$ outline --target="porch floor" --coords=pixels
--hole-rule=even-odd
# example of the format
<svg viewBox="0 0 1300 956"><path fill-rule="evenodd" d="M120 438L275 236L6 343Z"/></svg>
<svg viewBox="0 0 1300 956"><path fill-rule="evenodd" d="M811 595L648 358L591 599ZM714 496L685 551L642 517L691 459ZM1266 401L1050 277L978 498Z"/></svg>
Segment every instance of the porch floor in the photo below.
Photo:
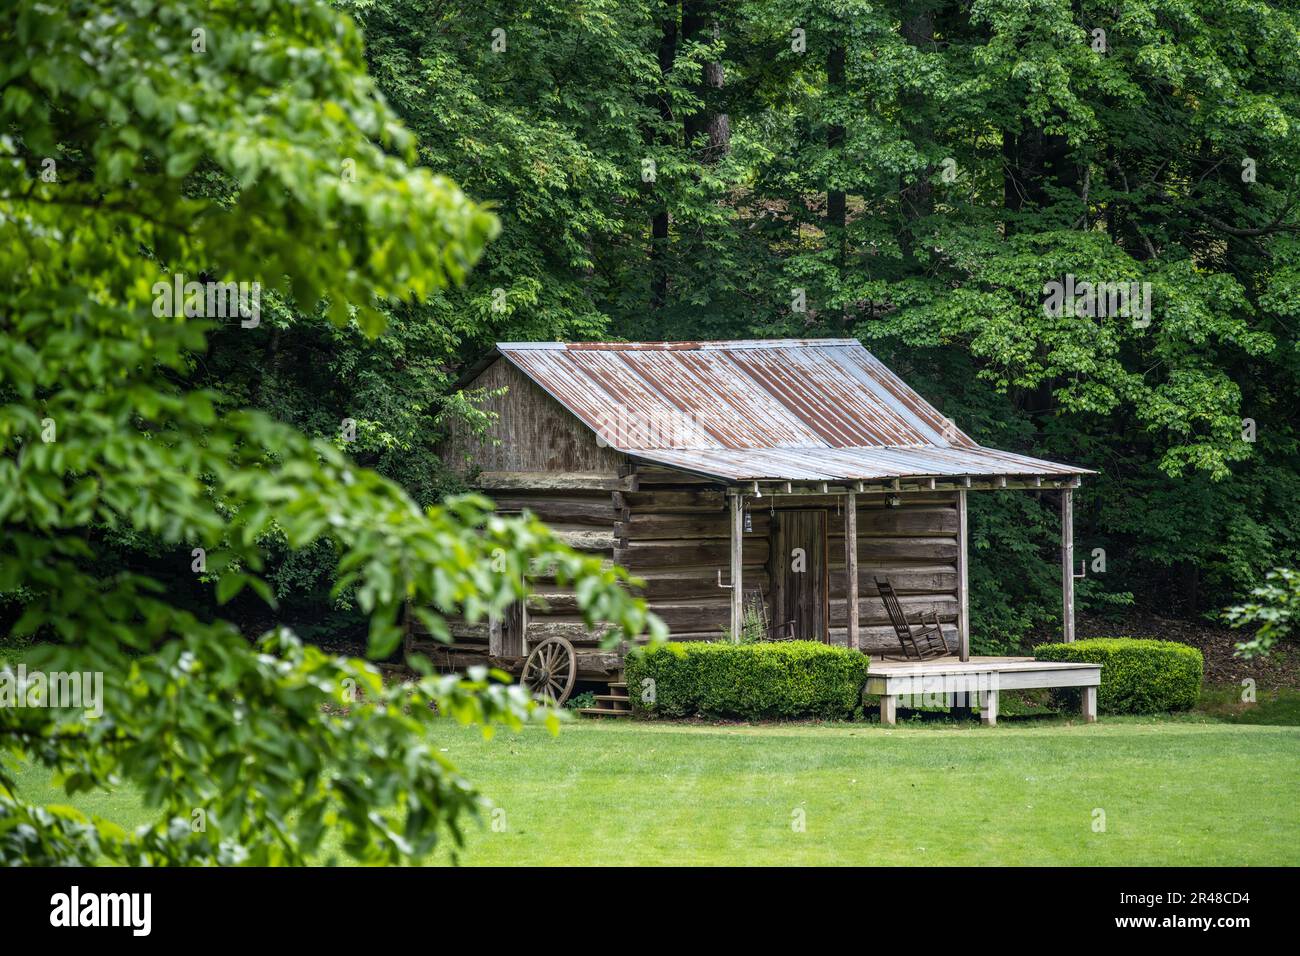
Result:
<svg viewBox="0 0 1300 956"><path fill-rule="evenodd" d="M871 661L871 672L881 674L932 672L949 672L953 673L982 671L1065 670L1084 668L1095 668L1101 666L1085 663L1039 661L1032 657L1022 656L972 656L963 663L956 654L917 660L901 660L898 655L873 654L869 654Z"/></svg>
<svg viewBox="0 0 1300 956"><path fill-rule="evenodd" d="M920 706L959 706L969 702L981 707L981 721L989 725L996 725L999 693L1002 689L1081 687L1083 718L1092 723L1096 718L1096 694L1100 681L1101 664L1038 661L1029 657L978 656L963 662L956 655L922 660L889 660L879 655L872 655L864 693L880 696L881 723L888 725L896 724L896 710L901 697L905 707L915 698L921 698Z"/></svg>

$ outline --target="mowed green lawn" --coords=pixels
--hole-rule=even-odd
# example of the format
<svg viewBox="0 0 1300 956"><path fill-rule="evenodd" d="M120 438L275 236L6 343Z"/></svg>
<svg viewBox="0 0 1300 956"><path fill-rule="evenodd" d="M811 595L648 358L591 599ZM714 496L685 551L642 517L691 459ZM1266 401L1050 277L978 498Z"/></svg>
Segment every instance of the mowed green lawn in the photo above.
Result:
<svg viewBox="0 0 1300 956"><path fill-rule="evenodd" d="M567 724L557 738L538 728L485 741L477 731L448 724L437 731L438 744L498 806L496 821L471 831L462 863L506 865L851 864L1300 865L1300 727L1231 723L1198 715L1180 719L1108 718L1093 726L1059 720L1006 722L995 728L930 722L888 729L872 724L729 726L583 721ZM77 796L76 805L132 826L146 820L134 792ZM18 774L25 798L65 802L44 771L27 767Z"/></svg>

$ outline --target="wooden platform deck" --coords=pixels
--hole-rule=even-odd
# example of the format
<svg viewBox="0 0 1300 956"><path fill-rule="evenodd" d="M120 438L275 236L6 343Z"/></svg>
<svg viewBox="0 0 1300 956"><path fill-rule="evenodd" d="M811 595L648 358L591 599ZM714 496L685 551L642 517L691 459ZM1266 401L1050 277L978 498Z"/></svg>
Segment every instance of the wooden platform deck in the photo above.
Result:
<svg viewBox="0 0 1300 956"><path fill-rule="evenodd" d="M881 724L895 725L898 706L980 706L982 723L996 725L1000 689L1079 687L1083 689L1082 712L1088 722L1096 721L1096 694L1100 681L1101 664L1048 662L1026 657L973 657L964 663L954 656L915 661L893 660L873 655L864 693L880 695Z"/></svg>

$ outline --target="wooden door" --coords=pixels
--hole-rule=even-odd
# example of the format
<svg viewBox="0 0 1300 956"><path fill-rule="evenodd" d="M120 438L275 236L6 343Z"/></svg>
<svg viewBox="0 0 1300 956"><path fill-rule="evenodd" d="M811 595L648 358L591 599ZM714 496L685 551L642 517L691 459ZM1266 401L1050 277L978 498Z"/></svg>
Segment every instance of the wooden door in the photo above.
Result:
<svg viewBox="0 0 1300 956"><path fill-rule="evenodd" d="M525 601L519 600L508 605L503 616L490 619L488 631L488 654L494 658L525 658L528 652L527 633L528 614Z"/></svg>
<svg viewBox="0 0 1300 956"><path fill-rule="evenodd" d="M828 619L827 511L822 510L779 510L774 512L771 525L770 578L772 585L772 627L774 636L790 636L801 639L826 641ZM793 627L782 627L791 622Z"/></svg>
<svg viewBox="0 0 1300 956"><path fill-rule="evenodd" d="M527 635L528 615L525 600L519 600L511 603L507 609L503 622L501 657L526 657L528 653Z"/></svg>
<svg viewBox="0 0 1300 956"><path fill-rule="evenodd" d="M506 608L503 617L489 622L489 656L501 658L525 658L529 651L527 639L528 615L526 600L521 599L513 602ZM499 510L499 514L515 516L522 513L516 510Z"/></svg>

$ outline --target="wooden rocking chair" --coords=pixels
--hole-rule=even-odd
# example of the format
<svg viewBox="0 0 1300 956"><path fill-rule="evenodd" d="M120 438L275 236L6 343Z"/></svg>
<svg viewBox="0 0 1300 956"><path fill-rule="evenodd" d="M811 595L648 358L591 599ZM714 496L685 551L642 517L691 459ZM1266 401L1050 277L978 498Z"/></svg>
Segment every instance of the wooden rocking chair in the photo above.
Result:
<svg viewBox="0 0 1300 956"><path fill-rule="evenodd" d="M944 656L952 653L948 645L936 612L931 612L932 621L926 622L922 616L916 627L920 630L914 630L908 620L889 579L874 578L876 585L899 640L905 660Z"/></svg>

